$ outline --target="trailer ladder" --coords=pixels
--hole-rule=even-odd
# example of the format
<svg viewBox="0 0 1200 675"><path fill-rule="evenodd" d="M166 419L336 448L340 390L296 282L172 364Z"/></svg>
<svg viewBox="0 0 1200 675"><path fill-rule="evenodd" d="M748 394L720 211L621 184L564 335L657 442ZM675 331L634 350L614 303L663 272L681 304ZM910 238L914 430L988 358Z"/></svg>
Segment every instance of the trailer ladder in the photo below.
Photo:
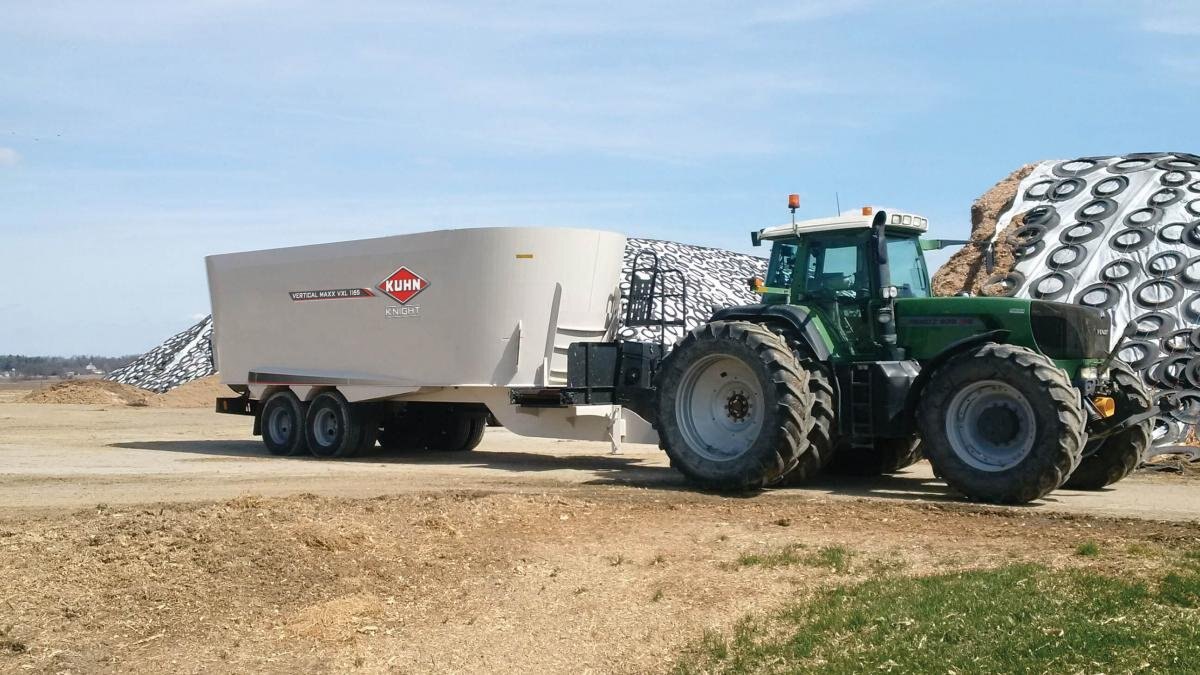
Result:
<svg viewBox="0 0 1200 675"><path fill-rule="evenodd" d="M687 290L684 275L679 269L662 267L656 252L644 249L635 255L630 270L630 282L624 324L629 327L659 327L660 343L666 343L666 327L686 327L687 303ZM677 317L668 318L666 309L668 301L679 300L679 312ZM647 262L642 261L643 256L649 257Z"/></svg>

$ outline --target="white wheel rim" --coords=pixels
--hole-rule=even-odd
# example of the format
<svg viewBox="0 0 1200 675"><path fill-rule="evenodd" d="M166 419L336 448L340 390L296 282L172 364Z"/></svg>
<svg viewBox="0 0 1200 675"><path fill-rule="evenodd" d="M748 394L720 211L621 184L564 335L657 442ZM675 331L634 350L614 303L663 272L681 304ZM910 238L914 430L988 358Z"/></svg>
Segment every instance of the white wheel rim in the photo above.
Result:
<svg viewBox="0 0 1200 675"><path fill-rule="evenodd" d="M713 461L727 461L737 458L749 450L757 439L763 425L764 413L764 394L758 377L748 365L739 359L725 355L713 355L699 360L688 368L682 377L675 404L675 411L681 433L689 447L703 458Z"/></svg>
<svg viewBox="0 0 1200 675"><path fill-rule="evenodd" d="M319 444L323 446L331 446L336 443L340 430L340 421L339 417L334 410L327 408L322 408L314 415L313 424L313 429L314 435Z"/></svg>
<svg viewBox="0 0 1200 675"><path fill-rule="evenodd" d="M274 409L271 413L268 420L267 429L273 443L280 446L288 445L292 439L292 435L294 431L294 421L289 410L281 406Z"/></svg>
<svg viewBox="0 0 1200 675"><path fill-rule="evenodd" d="M1031 452L1035 441L1036 421L1031 405L1023 394L1009 384L995 380L984 380L969 384L955 394L948 406L945 429L951 448L959 459L976 469L991 472L1005 471L1019 465Z"/></svg>

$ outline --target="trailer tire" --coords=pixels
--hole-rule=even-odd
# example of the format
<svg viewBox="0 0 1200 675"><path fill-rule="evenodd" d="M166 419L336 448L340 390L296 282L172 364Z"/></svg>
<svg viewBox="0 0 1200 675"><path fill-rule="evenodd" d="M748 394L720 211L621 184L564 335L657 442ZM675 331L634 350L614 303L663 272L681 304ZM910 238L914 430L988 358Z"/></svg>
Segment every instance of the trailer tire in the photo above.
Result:
<svg viewBox="0 0 1200 675"><path fill-rule="evenodd" d="M801 352L797 352L797 359L800 365L809 375L808 391L814 396L808 416L812 418L812 427L807 436L808 448L799 458L796 466L782 476L775 485L787 487L800 485L814 478L833 461L837 453L836 436L837 431L835 415L836 407L834 391L828 369L824 364Z"/></svg>
<svg viewBox="0 0 1200 675"><path fill-rule="evenodd" d="M1153 420L1147 419L1102 440L1094 447L1086 447L1084 456L1079 465L1066 481L1064 487L1081 490L1097 490L1117 482L1131 474L1141 462L1151 443ZM1124 362L1113 361L1110 367L1116 388L1115 394L1117 414L1143 412L1152 406L1151 397L1135 371Z"/></svg>
<svg viewBox="0 0 1200 675"><path fill-rule="evenodd" d="M335 390L330 390L319 393L309 404L306 417L305 434L310 452L314 456L320 458L346 458L354 456L360 450L365 434L369 433L366 408L348 403L343 395Z"/></svg>
<svg viewBox="0 0 1200 675"><path fill-rule="evenodd" d="M384 450L393 451L409 451L420 450L424 448L424 443L417 426L413 424L411 419L405 418L394 418L382 423L382 427L378 435L378 443Z"/></svg>
<svg viewBox="0 0 1200 675"><path fill-rule="evenodd" d="M463 452L472 450L478 446L482 440L486 426L486 416L459 413L450 413L440 417L439 423L429 427L424 445L426 449L438 452Z"/></svg>
<svg viewBox="0 0 1200 675"><path fill-rule="evenodd" d="M995 503L1018 504L1037 500L1062 485L1080 462L1086 421L1078 396L1067 375L1047 357L1022 347L988 342L952 358L933 373L921 396L918 419L924 454L949 486L972 499Z"/></svg>
<svg viewBox="0 0 1200 675"><path fill-rule="evenodd" d="M754 322L716 320L694 329L678 344L664 363L660 377L657 429L661 445L674 467L696 484L710 489L732 491L757 490L778 480L799 462L808 449L808 437L812 427L813 396L808 387L809 373L801 366L783 337Z"/></svg>
<svg viewBox="0 0 1200 675"><path fill-rule="evenodd" d="M916 463L922 458L921 444L918 436L914 435L906 438L880 438L875 440L872 447L857 447L846 445L839 447L830 468L831 471L844 475L857 476L877 476L895 473Z"/></svg>
<svg viewBox="0 0 1200 675"><path fill-rule="evenodd" d="M361 455L374 450L376 447L381 427L380 412L376 404L366 403L351 404L351 409L361 416L362 432L357 448L353 455Z"/></svg>
<svg viewBox="0 0 1200 675"><path fill-rule="evenodd" d="M305 413L304 406L292 391L285 389L270 394L263 403L260 417L263 443L272 455L283 456L294 456L304 454L308 452L305 430Z"/></svg>
<svg viewBox="0 0 1200 675"><path fill-rule="evenodd" d="M487 423L487 415L451 411L422 409L409 411L386 421L379 435L380 446L388 450L411 451L461 452L474 449L482 440Z"/></svg>

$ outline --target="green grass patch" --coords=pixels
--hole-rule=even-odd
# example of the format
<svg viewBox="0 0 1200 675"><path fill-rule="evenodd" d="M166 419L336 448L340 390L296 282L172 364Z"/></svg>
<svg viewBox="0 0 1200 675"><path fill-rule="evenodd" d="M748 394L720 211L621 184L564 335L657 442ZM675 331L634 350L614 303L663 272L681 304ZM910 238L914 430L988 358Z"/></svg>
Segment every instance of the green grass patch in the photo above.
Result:
<svg viewBox="0 0 1200 675"><path fill-rule="evenodd" d="M727 638L709 632L675 668L678 673L818 672L829 673L898 672L1105 672L1152 671L1188 673L1200 671L1200 625L1194 608L1200 605L1200 573L1175 571L1147 584L1084 570L1054 571L1032 565L1012 565L993 570L964 572L920 578L881 578L824 591L811 600L764 619L743 620Z"/></svg>
<svg viewBox="0 0 1200 675"><path fill-rule="evenodd" d="M804 554L805 545L796 543L785 546L777 550L763 553L749 553L740 555L731 567L738 568L755 566L769 568L792 566L801 564L813 567L828 568L838 573L848 572L853 552L841 546L832 546L822 547L810 553Z"/></svg>
<svg viewBox="0 0 1200 675"><path fill-rule="evenodd" d="M803 562L814 567L824 567L829 568L840 574L849 571L852 552L842 546L829 546L820 548L816 552L805 557Z"/></svg>
<svg viewBox="0 0 1200 675"><path fill-rule="evenodd" d="M1097 543L1093 541L1087 541L1080 544L1076 547L1076 555L1091 557L1099 555L1100 549Z"/></svg>
<svg viewBox="0 0 1200 675"><path fill-rule="evenodd" d="M736 567L744 567L757 566L770 568L800 564L804 559L799 552L804 548L802 544L790 544L776 551L764 553L752 553L740 555L736 562Z"/></svg>

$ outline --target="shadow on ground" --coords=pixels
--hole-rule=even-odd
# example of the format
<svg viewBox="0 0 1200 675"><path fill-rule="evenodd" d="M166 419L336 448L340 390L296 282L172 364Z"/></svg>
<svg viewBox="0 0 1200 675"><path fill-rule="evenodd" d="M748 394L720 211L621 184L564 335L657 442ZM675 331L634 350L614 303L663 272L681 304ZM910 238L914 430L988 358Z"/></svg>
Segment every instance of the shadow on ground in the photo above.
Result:
<svg viewBox="0 0 1200 675"><path fill-rule="evenodd" d="M203 455L304 462L327 461L349 464L373 464L483 468L514 473L566 470L589 472L593 477L578 482L582 485L597 486L609 485L692 492L705 492L686 482L678 472L666 466L650 464L644 456L620 455L558 455L535 452L517 452L481 450L454 453L385 451L378 448L368 455L347 459L323 460L309 456L275 457L268 455L259 441L243 440L180 440L113 443L110 447ZM818 494L917 501L966 502L963 497L950 489L940 480L911 469L894 475L865 477L824 474L803 486L768 490L775 494L800 496ZM758 493L725 494L732 497L753 496ZM1062 501L1055 495L1049 495L1043 502Z"/></svg>
<svg viewBox="0 0 1200 675"><path fill-rule="evenodd" d="M683 484L682 478L674 471L666 467L648 464L645 458L626 455L574 455L566 456L532 452L516 452L481 450L462 452L402 452L379 449L361 456L343 459L320 459L307 455L291 457L272 456L266 453L261 442L244 440L190 440L186 441L155 441L112 443L109 447L195 454L199 455L309 462L333 462L349 464L380 464L465 467L479 467L515 472L570 470L602 473L615 472L628 473L640 484L648 486L669 483Z"/></svg>

